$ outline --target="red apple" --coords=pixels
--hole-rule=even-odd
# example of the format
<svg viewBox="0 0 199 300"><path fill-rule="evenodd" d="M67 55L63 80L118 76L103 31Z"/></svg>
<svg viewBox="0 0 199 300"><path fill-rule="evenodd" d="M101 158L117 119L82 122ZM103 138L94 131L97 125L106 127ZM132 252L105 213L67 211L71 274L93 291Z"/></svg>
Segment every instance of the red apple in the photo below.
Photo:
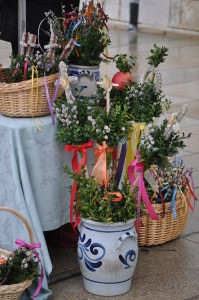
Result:
<svg viewBox="0 0 199 300"><path fill-rule="evenodd" d="M124 89L125 85L126 84L130 84L128 83L132 82L133 78L132 74L128 72L118 72L113 76L112 81L114 83L120 84L119 85L119 86L114 88Z"/></svg>

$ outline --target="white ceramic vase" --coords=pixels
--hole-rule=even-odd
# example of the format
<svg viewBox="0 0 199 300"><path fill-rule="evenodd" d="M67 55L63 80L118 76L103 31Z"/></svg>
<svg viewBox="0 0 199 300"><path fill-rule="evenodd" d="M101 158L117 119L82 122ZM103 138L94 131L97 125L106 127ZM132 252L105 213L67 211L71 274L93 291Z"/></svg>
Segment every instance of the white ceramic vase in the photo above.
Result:
<svg viewBox="0 0 199 300"><path fill-rule="evenodd" d="M93 93L96 92L97 88L96 81L100 81L100 77L99 66L85 66L73 65L69 65L69 67L68 72L70 76L74 76L78 77L78 83L76 84L71 85L72 92L74 96L75 96L79 95L79 90L81 90L81 91L80 95L89 97L92 97ZM78 91L75 90L78 89Z"/></svg>
<svg viewBox="0 0 199 300"><path fill-rule="evenodd" d="M130 220L126 223L122 222L112 224L96 222L84 219L82 219L78 229L80 233L78 243L78 258L81 271L83 278L84 286L87 291L94 294L104 296L114 296L123 294L129 291L131 284L133 274L136 266L138 255L138 243L136 230L134 225L135 219Z"/></svg>

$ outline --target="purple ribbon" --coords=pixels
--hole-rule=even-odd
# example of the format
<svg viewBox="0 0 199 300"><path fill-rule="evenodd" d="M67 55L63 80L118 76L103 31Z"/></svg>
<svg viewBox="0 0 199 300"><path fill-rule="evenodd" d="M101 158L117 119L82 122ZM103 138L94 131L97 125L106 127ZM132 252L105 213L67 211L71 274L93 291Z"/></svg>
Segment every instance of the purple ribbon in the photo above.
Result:
<svg viewBox="0 0 199 300"><path fill-rule="evenodd" d="M58 91L59 86L60 84L60 79L61 75L60 71L58 74L58 78L54 94L52 100L50 99L49 90L47 84L46 76L46 72L44 72L44 81L46 93L48 104L50 111L51 116L53 125L55 124L55 120L54 115L52 108L52 106L56 98ZM46 70L48 69L50 65L47 65Z"/></svg>
<svg viewBox="0 0 199 300"><path fill-rule="evenodd" d="M18 238L15 242L18 246L27 248L31 250L32 250L32 251L37 258L39 263L40 261L41 265L41 276L39 281L38 286L33 295L31 298L33 298L37 297L41 289L44 276L44 268L43 268L41 260L38 253L35 249L37 248L41 248L41 243L36 243L30 244L30 245L23 241L19 239Z"/></svg>
<svg viewBox="0 0 199 300"><path fill-rule="evenodd" d="M122 173L125 159L126 155L126 151L127 149L126 144L125 142L122 146L122 147L119 160L116 173L115 177L117 184L118 187L121 179L121 177Z"/></svg>

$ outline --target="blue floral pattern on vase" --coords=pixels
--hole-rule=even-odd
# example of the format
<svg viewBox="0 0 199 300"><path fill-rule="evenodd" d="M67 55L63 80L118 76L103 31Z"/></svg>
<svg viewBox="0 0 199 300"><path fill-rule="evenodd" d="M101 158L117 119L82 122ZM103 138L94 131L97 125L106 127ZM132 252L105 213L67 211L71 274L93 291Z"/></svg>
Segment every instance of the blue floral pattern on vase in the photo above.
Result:
<svg viewBox="0 0 199 300"><path fill-rule="evenodd" d="M97 268L100 268L102 264L102 262L101 260L104 256L106 252L104 247L102 244L98 243L92 243L91 239L89 238L86 242L86 236L84 233L82 237L80 233L78 244L78 256L79 260L84 260L84 262L86 266L90 271L95 272ZM96 256L95 258L91 256Z"/></svg>
<svg viewBox="0 0 199 300"><path fill-rule="evenodd" d="M136 257L136 252L133 250L129 250L126 254L124 258L122 255L119 255L119 260L125 265L124 269L127 269L133 266L134 265L130 265L130 263L134 262L134 261Z"/></svg>

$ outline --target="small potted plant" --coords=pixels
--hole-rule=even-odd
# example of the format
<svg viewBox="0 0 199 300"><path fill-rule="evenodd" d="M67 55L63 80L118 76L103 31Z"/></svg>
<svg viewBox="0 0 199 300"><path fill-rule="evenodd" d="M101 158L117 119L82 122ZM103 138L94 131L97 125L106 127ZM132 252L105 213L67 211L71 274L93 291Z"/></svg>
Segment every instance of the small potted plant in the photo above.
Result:
<svg viewBox="0 0 199 300"><path fill-rule="evenodd" d="M79 80L78 84L73 88L73 94L75 95L79 94L74 90L82 88L81 95L87 96L91 96L96 90L96 82L100 80L99 65L104 60L102 55L105 51L106 47L110 44L110 38L106 32L108 28L107 27L108 16L105 13L102 6L99 2L96 5L93 0L92 0L87 3L86 2L82 4L82 8L78 11L74 10L70 15L65 16L65 34L67 38L66 41L67 43L72 37L74 41L74 47L72 51L68 60L69 66L69 74L77 76Z"/></svg>
<svg viewBox="0 0 199 300"><path fill-rule="evenodd" d="M74 207L76 216L80 217L81 221L79 225L78 257L81 271L83 276L84 286L86 290L92 293L105 296L113 296L125 293L130 289L132 276L135 269L138 256L137 235L134 224L137 213L135 197L131 190L131 186L128 181L124 182L119 189L113 172L110 176L106 185L100 185L93 176L87 177L85 171L79 173L75 172L71 172L70 168L66 167L65 170L77 184L77 188Z"/></svg>

